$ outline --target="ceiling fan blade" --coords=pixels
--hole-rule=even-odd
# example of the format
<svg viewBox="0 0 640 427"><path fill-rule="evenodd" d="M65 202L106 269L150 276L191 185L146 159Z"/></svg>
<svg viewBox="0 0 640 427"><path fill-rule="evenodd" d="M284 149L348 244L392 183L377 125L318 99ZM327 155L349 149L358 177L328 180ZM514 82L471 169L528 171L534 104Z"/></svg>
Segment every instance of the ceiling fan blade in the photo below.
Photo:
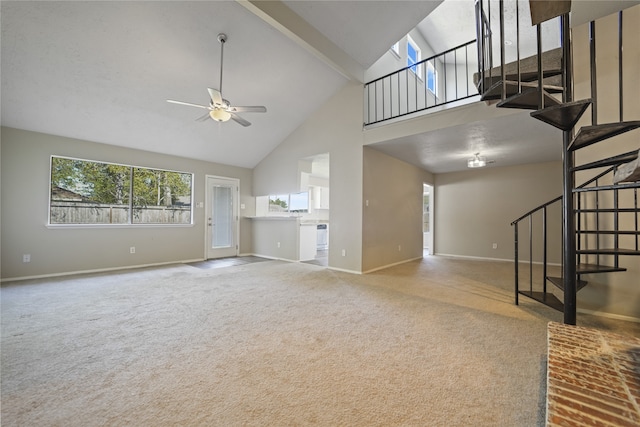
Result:
<svg viewBox="0 0 640 427"><path fill-rule="evenodd" d="M251 125L251 123L243 118L232 112L231 113L231 119L235 121L243 126L247 127Z"/></svg>
<svg viewBox="0 0 640 427"><path fill-rule="evenodd" d="M210 114L208 113L207 113L202 116L197 118L196 121L202 122L205 121L210 118Z"/></svg>
<svg viewBox="0 0 640 427"><path fill-rule="evenodd" d="M201 108L209 110L211 110L211 107L199 105L180 101L171 100L167 100L167 102L176 104L194 107Z"/></svg>
<svg viewBox="0 0 640 427"><path fill-rule="evenodd" d="M266 107L262 106L230 106L227 111L232 112L244 112L259 113L263 113L267 112L267 111Z"/></svg>
<svg viewBox="0 0 640 427"><path fill-rule="evenodd" d="M214 105L219 106L223 106L225 105L221 94L217 89L208 88L208 91L211 99Z"/></svg>

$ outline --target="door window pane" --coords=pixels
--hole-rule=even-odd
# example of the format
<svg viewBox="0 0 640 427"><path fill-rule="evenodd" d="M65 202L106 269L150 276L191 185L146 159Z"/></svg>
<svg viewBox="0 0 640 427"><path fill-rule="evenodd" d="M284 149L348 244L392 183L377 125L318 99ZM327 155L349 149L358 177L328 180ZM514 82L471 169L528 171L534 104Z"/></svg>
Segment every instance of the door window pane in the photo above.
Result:
<svg viewBox="0 0 640 427"><path fill-rule="evenodd" d="M231 187L221 186L215 186L213 189L213 211L211 233L212 231L212 248L218 248L231 247L233 244L232 226L233 216L233 195Z"/></svg>

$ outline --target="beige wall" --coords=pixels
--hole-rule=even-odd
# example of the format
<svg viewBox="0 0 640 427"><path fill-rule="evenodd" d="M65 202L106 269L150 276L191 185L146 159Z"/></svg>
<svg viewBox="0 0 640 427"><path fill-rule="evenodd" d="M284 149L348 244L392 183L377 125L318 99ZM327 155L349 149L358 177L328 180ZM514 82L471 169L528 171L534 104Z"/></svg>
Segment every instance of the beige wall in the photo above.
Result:
<svg viewBox="0 0 640 427"><path fill-rule="evenodd" d="M582 277L590 284L578 293L578 309L607 312L640 318L640 259L636 256L626 256L619 259L620 266L629 269L625 272L586 275ZM618 72L618 13L596 20L597 106L598 124L619 121ZM623 62L624 103L623 108L625 121L640 120L640 38L637 31L640 26L640 5L624 9L623 38L624 47ZM589 38L588 23L573 29L572 36L574 53L575 99L583 99L591 97L589 74ZM633 131L576 151L576 164L581 164L622 153L640 149L640 128ZM634 214L620 214L620 226L624 229L633 229ZM602 170L595 169L577 174L577 184L584 182ZM620 191L620 205L633 206L633 193ZM635 247L635 236L621 236L620 246L631 249ZM612 215L601 215L600 224L601 228L613 227ZM588 109L576 128L591 125L591 109ZM601 193L599 202L602 206L611 198L611 194ZM600 264L613 265L614 257L601 257ZM602 247L612 246L611 236L600 240ZM585 195L591 205L595 202L595 193ZM582 262L597 263L596 257L583 258ZM594 218L583 215L583 221L589 221L593 225ZM595 247L593 237L589 242L590 247ZM611 180L604 180L600 184L610 184Z"/></svg>
<svg viewBox="0 0 640 427"><path fill-rule="evenodd" d="M562 194L562 166L560 162L551 162L507 167L489 167L477 170L440 174L435 175L434 227L435 231L435 254L514 260L514 232L511 222L532 209L557 197ZM549 222L549 261L560 263L560 218L556 215L557 220ZM528 259L528 247L522 247L520 257ZM541 252L536 250L541 242L537 241L534 255ZM497 243L497 249L492 248L493 243ZM534 261L541 261L538 256Z"/></svg>
<svg viewBox="0 0 640 427"><path fill-rule="evenodd" d="M363 156L363 240L362 271L366 272L408 260L422 257L423 251L422 214L423 210L423 183L433 183L433 177L431 173L365 146Z"/></svg>
<svg viewBox="0 0 640 427"><path fill-rule="evenodd" d="M254 193L257 195L299 192L298 160L326 152L330 154L330 203L329 226L329 266L336 269L357 272L361 272L362 236L362 120L363 115L362 96L362 88L360 84L350 83L335 95L311 117L287 138L254 169Z"/></svg>
<svg viewBox="0 0 640 427"><path fill-rule="evenodd" d="M194 173L195 202L205 202L205 175L216 175L240 179L240 202L247 206L246 215L253 215L252 180L251 170L84 141L3 127L1 131L1 171L2 221L1 225L2 267L1 275L3 279L49 275L191 260L204 259L204 208L194 208L194 226L164 227L47 227L48 211L50 156L57 155L155 168L162 168ZM251 223L246 219L240 223L240 253L251 253ZM22 263L22 254L31 254L31 263ZM131 246L136 246L136 254L128 253Z"/></svg>

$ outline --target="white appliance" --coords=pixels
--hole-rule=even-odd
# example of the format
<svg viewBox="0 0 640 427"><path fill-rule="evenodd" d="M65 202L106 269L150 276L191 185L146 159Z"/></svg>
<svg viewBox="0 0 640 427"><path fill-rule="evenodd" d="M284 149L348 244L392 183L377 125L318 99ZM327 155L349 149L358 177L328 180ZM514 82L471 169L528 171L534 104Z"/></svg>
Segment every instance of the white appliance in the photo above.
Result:
<svg viewBox="0 0 640 427"><path fill-rule="evenodd" d="M317 249L320 250L327 250L328 248L328 224L318 224L317 227Z"/></svg>

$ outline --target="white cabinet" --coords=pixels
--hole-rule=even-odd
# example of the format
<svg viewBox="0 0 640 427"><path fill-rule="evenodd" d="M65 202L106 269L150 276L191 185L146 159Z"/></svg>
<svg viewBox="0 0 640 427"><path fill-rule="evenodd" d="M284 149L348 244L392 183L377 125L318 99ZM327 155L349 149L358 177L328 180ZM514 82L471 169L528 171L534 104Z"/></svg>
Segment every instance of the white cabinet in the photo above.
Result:
<svg viewBox="0 0 640 427"><path fill-rule="evenodd" d="M314 186L311 192L313 196L312 205L314 209L329 209L329 187L324 187Z"/></svg>
<svg viewBox="0 0 640 427"><path fill-rule="evenodd" d="M317 237L316 224L300 224L299 229L299 255L298 259L301 261L313 260L316 256Z"/></svg>

